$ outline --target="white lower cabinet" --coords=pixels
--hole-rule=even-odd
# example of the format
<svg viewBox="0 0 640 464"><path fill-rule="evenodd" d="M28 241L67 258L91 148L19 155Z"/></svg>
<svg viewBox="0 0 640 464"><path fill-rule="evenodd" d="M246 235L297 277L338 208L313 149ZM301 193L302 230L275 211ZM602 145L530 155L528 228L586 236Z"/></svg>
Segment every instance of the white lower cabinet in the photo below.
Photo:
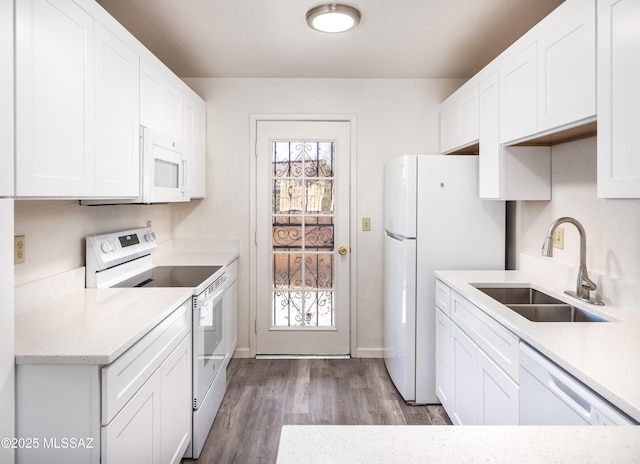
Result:
<svg viewBox="0 0 640 464"><path fill-rule="evenodd" d="M482 351L478 349L477 363L478 369L478 382L477 389L478 393L477 416L478 423L488 425L519 424L519 386Z"/></svg>
<svg viewBox="0 0 640 464"><path fill-rule="evenodd" d="M180 462L192 437L192 381L191 298L182 305L112 363L103 367L99 365L66 365L60 364L18 365L16 372L16 437L41 437L40 447L17 449L17 463L38 463L47 462L120 464L124 463L175 464ZM82 448L65 446L64 439L84 440Z"/></svg>
<svg viewBox="0 0 640 464"><path fill-rule="evenodd" d="M102 428L102 462L127 463L134 463L143 462L152 464L160 462L160 398L161 394L160 373L155 372L113 420L110 424Z"/></svg>
<svg viewBox="0 0 640 464"><path fill-rule="evenodd" d="M159 462L176 464L180 462L191 437L192 426L192 341L190 333L164 362L159 369L160 381L160 458Z"/></svg>
<svg viewBox="0 0 640 464"><path fill-rule="evenodd" d="M451 401L452 407L451 411L447 411L452 421L458 425L474 425L478 423L477 418L477 401L476 397L477 391L477 355L478 351L477 347L469 337L454 323L451 323L451 372L452 396Z"/></svg>
<svg viewBox="0 0 640 464"><path fill-rule="evenodd" d="M451 365L450 361L451 357L451 320L440 308L436 308L436 330L435 334L436 346L436 393L444 408L449 411L451 404Z"/></svg>
<svg viewBox="0 0 640 464"><path fill-rule="evenodd" d="M179 463L191 437L191 381L191 337L187 336L107 426L102 427L102 461L117 463Z"/></svg>
<svg viewBox="0 0 640 464"><path fill-rule="evenodd" d="M436 324L436 392L453 423L459 425L517 425L519 420L518 351L518 338L502 327L485 313L458 294L451 290L450 309L451 318L447 315L448 309L442 308L442 299L437 299ZM438 280L436 285L438 289L449 288ZM437 290L437 295L446 293Z"/></svg>

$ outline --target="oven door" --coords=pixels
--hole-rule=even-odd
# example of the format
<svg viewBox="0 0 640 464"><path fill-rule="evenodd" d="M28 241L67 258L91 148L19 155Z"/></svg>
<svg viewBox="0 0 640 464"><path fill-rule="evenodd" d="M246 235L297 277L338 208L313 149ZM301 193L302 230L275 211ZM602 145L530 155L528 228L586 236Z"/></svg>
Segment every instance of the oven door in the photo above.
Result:
<svg viewBox="0 0 640 464"><path fill-rule="evenodd" d="M210 295L202 294L194 298L193 327L193 387L194 397L193 406L197 410L202 403L215 377L225 360L225 340L223 326L223 303L226 286L224 283Z"/></svg>
<svg viewBox="0 0 640 464"><path fill-rule="evenodd" d="M190 200L188 185L188 162L186 157L181 151L180 143L144 127L142 133L143 168L142 189L142 203L182 202Z"/></svg>

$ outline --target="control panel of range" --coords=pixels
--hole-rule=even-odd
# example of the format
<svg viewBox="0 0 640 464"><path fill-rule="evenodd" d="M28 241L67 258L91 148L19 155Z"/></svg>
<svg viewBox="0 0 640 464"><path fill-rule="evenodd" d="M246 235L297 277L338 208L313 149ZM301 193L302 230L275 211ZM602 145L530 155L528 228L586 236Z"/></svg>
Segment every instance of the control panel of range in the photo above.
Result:
<svg viewBox="0 0 640 464"><path fill-rule="evenodd" d="M96 270L99 270L129 261L138 257L150 254L157 247L155 234L149 227L134 229L118 232L90 236L86 238L86 252L87 266L91 259L95 259Z"/></svg>

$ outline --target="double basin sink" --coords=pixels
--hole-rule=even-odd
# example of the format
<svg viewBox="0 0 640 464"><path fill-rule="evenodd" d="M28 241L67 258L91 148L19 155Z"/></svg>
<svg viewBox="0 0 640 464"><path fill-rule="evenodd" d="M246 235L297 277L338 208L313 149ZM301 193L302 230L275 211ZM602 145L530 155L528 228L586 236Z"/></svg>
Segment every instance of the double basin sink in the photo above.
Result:
<svg viewBox="0 0 640 464"><path fill-rule="evenodd" d="M476 286L476 288L495 300L527 319L534 322L608 322L600 317L564 302L531 287L488 287Z"/></svg>

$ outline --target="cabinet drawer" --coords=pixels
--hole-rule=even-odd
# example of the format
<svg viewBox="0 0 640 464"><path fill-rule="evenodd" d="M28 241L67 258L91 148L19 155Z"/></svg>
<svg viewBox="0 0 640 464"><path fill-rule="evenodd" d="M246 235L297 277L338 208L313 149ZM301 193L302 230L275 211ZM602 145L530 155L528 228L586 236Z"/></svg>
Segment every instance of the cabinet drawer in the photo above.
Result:
<svg viewBox="0 0 640 464"><path fill-rule="evenodd" d="M436 280L436 306L442 310L446 315L450 316L450 302L451 292L450 288L439 280Z"/></svg>
<svg viewBox="0 0 640 464"><path fill-rule="evenodd" d="M152 330L114 362L102 369L102 425L107 425L161 364L168 355L190 331L191 323L191 299L189 299L156 327Z"/></svg>
<svg viewBox="0 0 640 464"><path fill-rule="evenodd" d="M518 383L519 365L518 338L488 315L453 290L451 297L451 318L487 355L513 379Z"/></svg>

